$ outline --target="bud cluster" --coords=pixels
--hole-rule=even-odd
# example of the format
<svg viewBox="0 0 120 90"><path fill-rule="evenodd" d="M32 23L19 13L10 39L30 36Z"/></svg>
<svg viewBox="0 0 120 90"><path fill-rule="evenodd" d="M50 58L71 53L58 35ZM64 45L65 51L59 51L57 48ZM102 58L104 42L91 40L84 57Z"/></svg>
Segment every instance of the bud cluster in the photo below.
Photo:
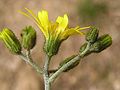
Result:
<svg viewBox="0 0 120 90"><path fill-rule="evenodd" d="M103 35L99 37L98 34L99 36L99 30L97 28L93 27L91 27L91 29L87 32L86 37L85 37L87 42L86 42L81 46L79 51L80 55L85 51L86 51L84 55L82 56L86 56L94 52L94 53L98 53L102 51L108 47L112 44L112 38L107 34ZM75 58L77 55L72 55L72 56L67 58L64 60L59 64L59 68L60 68L67 63ZM66 72L72 69L78 65L80 61L79 60L77 61L68 67L68 68L63 71ZM89 48L86 46L90 45ZM87 52L86 50L87 48Z"/></svg>
<svg viewBox="0 0 120 90"><path fill-rule="evenodd" d="M13 31L7 28L4 28L0 33L0 37L3 42L4 42L6 47L14 54L20 54L23 46L24 50L25 49L29 50L33 48L35 46L36 42L36 33L34 29L30 26L28 28L27 26L24 30L23 28L21 36L22 38L21 37L22 41L20 42L13 32Z"/></svg>
<svg viewBox="0 0 120 90"><path fill-rule="evenodd" d="M99 38L98 34L99 36L99 30L97 28L93 27L92 26L90 31L88 31L88 33L86 35L86 41L91 44L90 49L89 47L88 53L85 54L88 54L89 52L89 54L93 52L96 53L100 52L107 48L108 47L112 44L112 40L111 36L110 36L107 34L101 35ZM86 49L87 43L86 43L82 45L79 51L81 53Z"/></svg>

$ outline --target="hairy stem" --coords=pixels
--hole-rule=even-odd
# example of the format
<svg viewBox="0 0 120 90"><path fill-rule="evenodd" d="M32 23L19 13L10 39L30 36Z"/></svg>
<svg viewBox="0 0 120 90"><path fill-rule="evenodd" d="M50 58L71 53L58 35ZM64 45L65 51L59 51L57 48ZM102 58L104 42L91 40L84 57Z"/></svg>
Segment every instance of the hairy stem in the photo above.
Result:
<svg viewBox="0 0 120 90"><path fill-rule="evenodd" d="M50 58L47 54L46 57L44 65L44 74L43 72L44 82L45 90L50 90L51 88L51 86L49 80L49 72L48 72L51 56Z"/></svg>
<svg viewBox="0 0 120 90"><path fill-rule="evenodd" d="M27 52L27 54L24 54L22 53L19 55L22 60L23 60L30 65L40 74L44 73L43 72L42 68L33 61L30 55L30 52Z"/></svg>

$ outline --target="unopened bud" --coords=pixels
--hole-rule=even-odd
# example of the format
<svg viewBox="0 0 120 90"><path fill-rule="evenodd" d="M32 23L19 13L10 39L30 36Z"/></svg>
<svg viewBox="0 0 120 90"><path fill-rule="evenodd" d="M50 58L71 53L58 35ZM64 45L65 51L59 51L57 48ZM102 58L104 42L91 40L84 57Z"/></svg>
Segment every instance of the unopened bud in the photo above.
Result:
<svg viewBox="0 0 120 90"><path fill-rule="evenodd" d="M10 29L6 28L5 27L1 33L0 32L0 37L3 41L8 49L13 53L16 54L20 54L21 52L21 45L19 41L15 35Z"/></svg>
<svg viewBox="0 0 120 90"><path fill-rule="evenodd" d="M78 55L72 55L72 56L67 58L58 65L61 67L70 61ZM71 65L65 70L63 71L66 72L72 69L78 65L79 63L79 61L77 61Z"/></svg>
<svg viewBox="0 0 120 90"><path fill-rule="evenodd" d="M22 40L22 45L25 49L29 50L33 48L35 46L36 42L36 32L32 26L28 26L30 27L25 27L27 28L23 29L21 34Z"/></svg>
<svg viewBox="0 0 120 90"><path fill-rule="evenodd" d="M100 52L107 48L108 47L112 44L112 39L108 34L104 34L106 35L103 35L99 38L98 39L92 46L92 51L95 52Z"/></svg>
<svg viewBox="0 0 120 90"><path fill-rule="evenodd" d="M91 31L90 29L86 35L86 40L91 43L93 43L97 40L99 32L99 30L95 27L91 27Z"/></svg>

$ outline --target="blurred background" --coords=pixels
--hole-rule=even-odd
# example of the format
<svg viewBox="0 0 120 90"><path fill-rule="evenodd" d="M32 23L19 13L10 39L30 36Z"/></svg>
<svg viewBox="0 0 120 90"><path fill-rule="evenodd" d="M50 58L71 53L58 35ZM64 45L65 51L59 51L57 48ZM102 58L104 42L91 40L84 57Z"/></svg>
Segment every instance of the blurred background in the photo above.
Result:
<svg viewBox="0 0 120 90"><path fill-rule="evenodd" d="M34 26L37 32L37 44L33 50L32 51L32 56L36 62L42 66L44 61L44 57L43 48L44 39L42 34L33 22L24 16L19 13L18 14L18 10L22 10L26 7L32 10L36 13L40 10L44 9L48 11L49 13L49 17L52 21L56 19L58 15L62 15L65 13L67 13L69 17L69 25L72 27L79 25L82 27L85 26L93 25L97 26L100 30L100 34L103 35L101 34L107 33L111 35L113 39L113 43L112 46L102 52L98 54L93 54L89 56L84 58L80 65L75 68L67 73L64 73L58 78L57 79L52 86L52 90L120 90L120 52L119 54L120 48L120 30L119 32L120 24L120 0L0 0L0 29L5 28L3 27L8 27L14 31L16 35L20 38L20 33L22 28L23 29L26 25L30 25ZM42 76L40 76L28 65L21 60L18 56L14 55L11 54L5 47L3 43L0 43L0 90L44 90L43 84L43 80ZM51 63L51 64L50 68L53 69L57 67L60 61L64 59L65 57L70 56L78 52L80 46L84 41L84 37L74 36L72 36L64 42L62 44L59 51L59 54L54 57Z"/></svg>

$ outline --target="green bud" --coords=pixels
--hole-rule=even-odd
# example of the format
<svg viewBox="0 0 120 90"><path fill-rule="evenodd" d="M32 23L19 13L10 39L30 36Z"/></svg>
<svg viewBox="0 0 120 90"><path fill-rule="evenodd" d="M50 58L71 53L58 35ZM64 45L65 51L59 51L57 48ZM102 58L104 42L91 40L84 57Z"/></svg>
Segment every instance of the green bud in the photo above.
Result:
<svg viewBox="0 0 120 90"><path fill-rule="evenodd" d="M12 53L16 54L20 54L21 52L21 45L19 41L15 35L10 29L6 28L4 28L0 34L0 38L2 39L6 46Z"/></svg>
<svg viewBox="0 0 120 90"><path fill-rule="evenodd" d="M72 55L72 56L67 58L60 63L59 66L60 66L59 69L61 67L68 62L77 56L78 55ZM78 65L79 63L79 61L77 61L74 63L65 70L63 71L66 72L72 69Z"/></svg>
<svg viewBox="0 0 120 90"><path fill-rule="evenodd" d="M86 40L91 43L93 43L97 40L99 32L99 30L97 28L93 27L91 27L91 31L90 29L86 35Z"/></svg>
<svg viewBox="0 0 120 90"><path fill-rule="evenodd" d="M104 34L106 35L103 35L99 38L98 39L92 46L91 49L93 52L100 52L107 48L108 47L112 44L112 39L108 34Z"/></svg>
<svg viewBox="0 0 120 90"><path fill-rule="evenodd" d="M29 50L33 48L35 46L36 42L36 32L32 26L28 26L30 27L25 27L27 28L23 29L21 34L22 40L22 45L25 49Z"/></svg>

